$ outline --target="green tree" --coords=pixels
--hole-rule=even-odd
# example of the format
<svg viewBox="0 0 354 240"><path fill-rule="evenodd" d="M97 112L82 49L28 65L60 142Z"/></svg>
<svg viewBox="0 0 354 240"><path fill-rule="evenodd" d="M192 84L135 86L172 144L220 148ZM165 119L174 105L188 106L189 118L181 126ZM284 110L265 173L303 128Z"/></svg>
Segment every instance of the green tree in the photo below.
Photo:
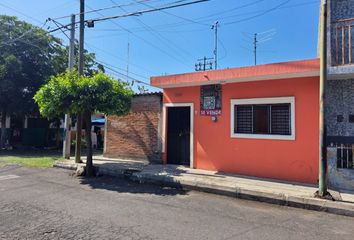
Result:
<svg viewBox="0 0 354 240"><path fill-rule="evenodd" d="M49 35L47 35L45 31L40 28L19 20L15 17L6 16L0 15L0 109L2 128L0 147L3 147L4 143L6 115L14 114L16 115L32 113L35 107L33 96L36 91L55 70L62 71L66 69L59 65L55 69L51 63L61 54L61 46L59 40Z"/></svg>
<svg viewBox="0 0 354 240"><path fill-rule="evenodd" d="M44 30L23 21L19 21L16 17L0 15L0 111L2 127L1 131L0 150L4 146L5 138L5 123L7 115L16 115L20 116L29 115L39 115L38 108L34 102L33 97L41 85L45 84L49 79L51 75L56 75L65 71L67 67L68 57L68 47L64 47L61 40L50 35ZM95 54L85 51L85 74L91 76L100 71L104 71L103 67L95 62Z"/></svg>
<svg viewBox="0 0 354 240"><path fill-rule="evenodd" d="M122 115L129 112L131 100L133 93L129 85L113 79L103 73L95 73L92 77L86 76L80 76L76 70L51 77L48 83L41 87L34 98L39 107L40 112L44 117L53 118L66 113L74 114L83 113L83 118L86 124L87 157L86 166L86 176L93 176L92 151L91 128L91 117L92 113L97 112L108 114Z"/></svg>

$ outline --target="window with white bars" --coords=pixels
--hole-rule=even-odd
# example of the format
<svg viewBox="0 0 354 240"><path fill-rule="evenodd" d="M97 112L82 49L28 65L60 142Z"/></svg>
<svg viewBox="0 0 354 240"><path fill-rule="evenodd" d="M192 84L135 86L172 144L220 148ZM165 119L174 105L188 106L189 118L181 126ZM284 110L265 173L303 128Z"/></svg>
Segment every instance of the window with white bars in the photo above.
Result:
<svg viewBox="0 0 354 240"><path fill-rule="evenodd" d="M248 138L277 139L294 140L295 138L295 104L294 97L281 97L277 98L235 99L231 100L231 137Z"/></svg>

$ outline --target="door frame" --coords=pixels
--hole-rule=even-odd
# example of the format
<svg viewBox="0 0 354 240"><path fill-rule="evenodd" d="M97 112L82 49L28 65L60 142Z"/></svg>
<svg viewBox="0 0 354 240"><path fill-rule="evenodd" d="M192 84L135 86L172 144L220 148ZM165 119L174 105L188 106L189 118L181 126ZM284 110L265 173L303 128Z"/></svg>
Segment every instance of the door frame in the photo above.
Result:
<svg viewBox="0 0 354 240"><path fill-rule="evenodd" d="M192 103L165 103L164 102L162 112L163 110L162 133L162 152L167 154L166 149L167 140L166 138L167 130L166 126L167 120L167 108L174 107L190 107L190 168L194 168L194 127L193 129L194 123L194 104Z"/></svg>

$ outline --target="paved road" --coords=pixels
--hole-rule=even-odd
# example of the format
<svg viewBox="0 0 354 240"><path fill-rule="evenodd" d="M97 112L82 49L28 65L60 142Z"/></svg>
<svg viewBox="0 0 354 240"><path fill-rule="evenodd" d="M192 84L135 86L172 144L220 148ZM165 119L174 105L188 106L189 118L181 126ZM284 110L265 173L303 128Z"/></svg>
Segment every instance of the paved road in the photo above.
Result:
<svg viewBox="0 0 354 240"><path fill-rule="evenodd" d="M280 239L284 240L299 239L354 239L354 218L271 205L194 192L188 192L149 185L132 183L114 178L103 177L96 179L85 180L70 176L70 171L58 169L51 169L25 168L17 166L0 167L0 239L189 239Z"/></svg>

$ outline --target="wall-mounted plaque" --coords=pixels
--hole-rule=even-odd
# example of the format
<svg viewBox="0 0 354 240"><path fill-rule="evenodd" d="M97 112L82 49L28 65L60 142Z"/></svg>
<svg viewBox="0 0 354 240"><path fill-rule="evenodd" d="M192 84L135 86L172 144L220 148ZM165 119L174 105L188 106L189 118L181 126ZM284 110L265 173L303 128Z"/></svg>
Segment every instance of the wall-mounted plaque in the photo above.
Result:
<svg viewBox="0 0 354 240"><path fill-rule="evenodd" d="M201 86L200 93L200 114L204 116L214 116L221 115L221 87L220 83L215 85L209 85Z"/></svg>

